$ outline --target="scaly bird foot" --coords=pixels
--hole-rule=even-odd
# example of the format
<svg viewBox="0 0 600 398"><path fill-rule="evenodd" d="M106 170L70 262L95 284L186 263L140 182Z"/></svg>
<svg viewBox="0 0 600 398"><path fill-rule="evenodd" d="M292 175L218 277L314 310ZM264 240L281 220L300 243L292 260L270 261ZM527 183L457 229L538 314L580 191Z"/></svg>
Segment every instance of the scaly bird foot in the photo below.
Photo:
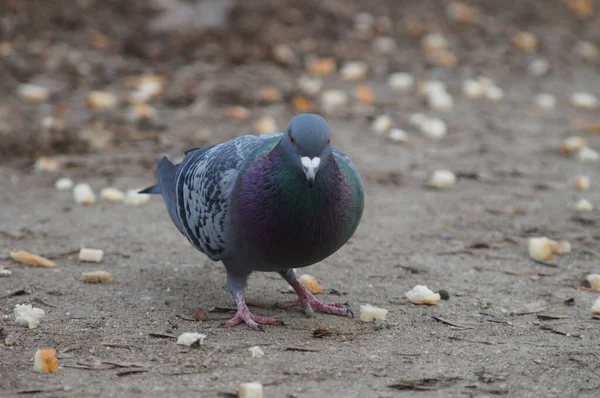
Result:
<svg viewBox="0 0 600 398"><path fill-rule="evenodd" d="M261 325L261 324L272 325L285 325L282 321L273 318L265 317L258 315L252 313L247 306L242 295L236 297L236 301L238 309L237 313L233 318L226 322L221 326L226 327L231 327L243 322L247 324L251 328L258 331L265 331Z"/></svg>
<svg viewBox="0 0 600 398"><path fill-rule="evenodd" d="M345 316L354 317L354 313L350 308L338 303L328 304L318 299L303 285L297 280L291 283L298 296L297 300L283 302L278 305L279 308L288 308L294 306L300 306L308 317L313 316L316 311L332 314Z"/></svg>

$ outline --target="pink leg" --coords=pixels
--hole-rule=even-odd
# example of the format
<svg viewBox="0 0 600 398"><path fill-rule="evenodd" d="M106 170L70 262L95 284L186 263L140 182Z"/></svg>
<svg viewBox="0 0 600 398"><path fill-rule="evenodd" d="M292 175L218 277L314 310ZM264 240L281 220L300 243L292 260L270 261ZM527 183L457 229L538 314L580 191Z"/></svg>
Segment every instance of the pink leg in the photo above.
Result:
<svg viewBox="0 0 600 398"><path fill-rule="evenodd" d="M260 324L275 325L283 325L283 322L273 318L265 317L257 315L251 313L245 302L245 300L242 294L236 294L235 296L237 307L237 312L235 316L230 320L223 324L224 327L231 327L243 322L253 329L260 331L265 331Z"/></svg>
<svg viewBox="0 0 600 398"><path fill-rule="evenodd" d="M354 317L353 311L349 308L337 303L331 304L326 303L318 299L303 285L295 278L290 284L294 289L298 295L298 299L293 301L289 301L279 304L279 308L287 308L298 305L301 306L307 316L313 316L315 311L315 310L320 312L346 316Z"/></svg>

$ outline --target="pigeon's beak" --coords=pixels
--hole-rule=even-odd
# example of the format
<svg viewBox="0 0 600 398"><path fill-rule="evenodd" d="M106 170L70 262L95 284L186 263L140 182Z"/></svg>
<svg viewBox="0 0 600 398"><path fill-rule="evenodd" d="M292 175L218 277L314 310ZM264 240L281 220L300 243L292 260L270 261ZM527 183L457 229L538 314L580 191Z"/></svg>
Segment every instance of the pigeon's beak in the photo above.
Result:
<svg viewBox="0 0 600 398"><path fill-rule="evenodd" d="M311 158L307 157L302 157L301 160L303 168L307 181L309 189L312 189L315 179L320 163L320 158L318 157Z"/></svg>

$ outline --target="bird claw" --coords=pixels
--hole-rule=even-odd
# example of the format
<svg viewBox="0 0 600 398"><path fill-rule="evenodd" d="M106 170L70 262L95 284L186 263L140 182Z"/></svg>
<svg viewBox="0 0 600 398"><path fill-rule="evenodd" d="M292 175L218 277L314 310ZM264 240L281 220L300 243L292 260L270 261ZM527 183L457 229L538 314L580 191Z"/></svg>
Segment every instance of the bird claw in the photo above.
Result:
<svg viewBox="0 0 600 398"><path fill-rule="evenodd" d="M247 308L239 310L233 318L228 321L221 324L221 326L226 328L231 327L243 322L247 324L251 328L255 330L264 332L265 331L261 324L270 325L284 325L283 321L278 320L273 318L265 317L251 313Z"/></svg>
<svg viewBox="0 0 600 398"><path fill-rule="evenodd" d="M346 316L353 318L355 315L351 308L345 306L339 303L326 303L316 298L312 295L304 297L300 296L297 300L283 302L278 304L278 308L289 308L295 306L300 306L308 317L312 317L316 311L324 313Z"/></svg>

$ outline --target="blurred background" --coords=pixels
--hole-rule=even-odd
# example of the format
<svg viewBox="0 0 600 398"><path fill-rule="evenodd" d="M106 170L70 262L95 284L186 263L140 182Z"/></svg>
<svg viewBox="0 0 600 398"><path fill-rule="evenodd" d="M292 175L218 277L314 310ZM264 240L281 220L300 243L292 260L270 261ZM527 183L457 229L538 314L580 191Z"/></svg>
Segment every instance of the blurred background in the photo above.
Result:
<svg viewBox="0 0 600 398"><path fill-rule="evenodd" d="M600 147L600 0L0 0L0 248L0 359L0 389L48 388L48 375L33 373L31 364L35 348L57 347L62 368L50 386L64 382L65 394L125 396L231 396L241 381L261 380L272 397L394 397L421 394L452 396L598 396L598 353L588 348L600 341L598 292L588 283L590 274L598 274ZM200 255L175 229L160 198L135 193L154 183L157 160L165 154L178 161L186 149L218 143L243 134L283 131L291 117L301 111L324 114L332 129L332 143L351 157L365 182L365 214L355 235L337 254L305 270L323 285L323 300L390 309L384 328L344 318L321 315L306 320L299 312L271 309L290 292L277 274L252 275L246 296L260 314L284 318L288 327L272 327L263 335L242 326L226 330L219 328L233 304L225 288L224 268ZM25 302L40 306L47 312L38 329L27 330L13 321L12 308ZM404 293L421 284L449 294L450 299L427 308L409 303ZM206 349L182 351L172 338L191 330L208 333ZM8 252L22 249L57 262L51 269L20 265ZM82 281L82 271L109 271L115 283L90 286ZM80 247L105 250L100 264L78 261ZM265 358L251 358L248 346L264 345ZM313 332L324 325L336 333L315 340ZM195 322L196 309L206 309L209 321ZM121 366L146 367L135 376ZM108 362L120 369L97 367Z"/></svg>
<svg viewBox="0 0 600 398"><path fill-rule="evenodd" d="M281 131L294 113L310 111L328 114L330 120L351 118L356 128L383 140L392 127L392 141L415 145L423 135L410 114L428 111L450 124L449 132L461 130L511 129L502 119L513 111L519 100L547 114L549 109L562 107L572 93L559 84L566 81L586 92L597 84L599 30L598 3L591 0L523 0L512 2L493 0L454 1L436 0L387 0L365 1L335 0L279 0L257 1L209 0L6 0L0 2L0 162L18 166L31 165L39 155L74 154L108 151L166 151L218 142L243 133ZM431 99L424 80L443 81L442 97ZM473 124L460 115L462 107L476 108ZM493 112L497 114L482 125L483 115ZM390 116L372 127L373 121L382 114ZM551 93L545 97L534 97L540 93Z"/></svg>

